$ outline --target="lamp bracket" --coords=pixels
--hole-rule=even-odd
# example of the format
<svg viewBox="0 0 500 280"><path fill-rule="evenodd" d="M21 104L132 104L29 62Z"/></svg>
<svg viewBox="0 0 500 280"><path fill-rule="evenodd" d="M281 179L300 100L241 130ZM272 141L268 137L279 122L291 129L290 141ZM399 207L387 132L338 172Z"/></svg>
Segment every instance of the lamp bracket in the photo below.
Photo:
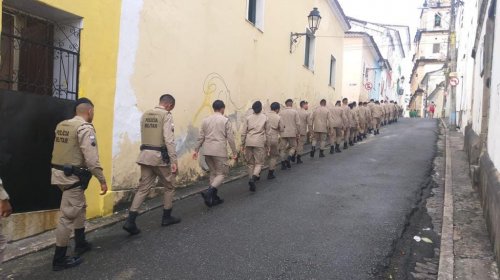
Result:
<svg viewBox="0 0 500 280"><path fill-rule="evenodd" d="M298 43L297 39L303 36L311 35L311 33L301 33L291 32L290 37L290 53L293 53L293 46Z"/></svg>

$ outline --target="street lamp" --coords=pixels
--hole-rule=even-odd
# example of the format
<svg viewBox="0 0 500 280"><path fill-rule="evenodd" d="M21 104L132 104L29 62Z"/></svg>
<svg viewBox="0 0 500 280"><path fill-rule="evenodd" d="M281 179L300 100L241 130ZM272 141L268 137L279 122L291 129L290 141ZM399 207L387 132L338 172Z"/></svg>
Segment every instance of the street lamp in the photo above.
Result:
<svg viewBox="0 0 500 280"><path fill-rule="evenodd" d="M309 14L308 17L309 31L304 33L302 33L292 32L290 36L290 53L294 52L292 50L293 46L301 36L310 35L314 35L315 33L319 28L320 22L321 22L321 18L319 10L315 7Z"/></svg>

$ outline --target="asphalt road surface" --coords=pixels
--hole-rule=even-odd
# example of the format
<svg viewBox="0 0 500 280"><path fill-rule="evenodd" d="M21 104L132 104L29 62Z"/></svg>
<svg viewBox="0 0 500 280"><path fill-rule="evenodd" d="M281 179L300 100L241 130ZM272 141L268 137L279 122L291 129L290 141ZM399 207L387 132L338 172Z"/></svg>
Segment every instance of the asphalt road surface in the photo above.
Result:
<svg viewBox="0 0 500 280"><path fill-rule="evenodd" d="M183 218L182 223L166 228L160 227L161 209L139 216L138 224L142 231L141 235L129 237L121 228L122 223L96 231L88 236L96 249L84 256L86 261L78 267L61 272L51 272L52 249L36 253L4 264L1 271L2 279L238 279L372 279L377 269L383 266L393 249L393 242L399 238L406 222L406 216L415 204L422 183L428 174L434 156L437 137L437 124L436 120L404 119L397 123L383 128L380 135L374 136L340 154L328 155L323 159L305 157L305 163L299 166L293 165L291 170L278 172L276 180L269 181L264 178L258 184L256 193L249 192L246 178L223 186L219 193L227 202L210 210L206 208L199 195L177 202L174 206L174 214Z"/></svg>

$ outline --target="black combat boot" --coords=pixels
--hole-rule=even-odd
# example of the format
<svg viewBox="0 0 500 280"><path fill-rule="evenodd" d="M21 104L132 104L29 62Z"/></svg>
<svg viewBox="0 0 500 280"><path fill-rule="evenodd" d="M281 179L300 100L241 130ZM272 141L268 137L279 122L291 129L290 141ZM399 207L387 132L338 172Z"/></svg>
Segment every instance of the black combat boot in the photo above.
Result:
<svg viewBox="0 0 500 280"><path fill-rule="evenodd" d="M217 188L213 188L213 206L214 206L224 203L224 200L219 197L218 194L218 190Z"/></svg>
<svg viewBox="0 0 500 280"><path fill-rule="evenodd" d="M303 162L301 159L301 155L297 155L297 164L302 164Z"/></svg>
<svg viewBox="0 0 500 280"><path fill-rule="evenodd" d="M381 134L380 133L378 128L377 131L377 135Z"/></svg>
<svg viewBox="0 0 500 280"><path fill-rule="evenodd" d="M325 157L324 152L324 150L320 149L319 153L319 157L321 158Z"/></svg>
<svg viewBox="0 0 500 280"><path fill-rule="evenodd" d="M294 153L294 155L289 157L289 161L294 162L296 161L296 153Z"/></svg>
<svg viewBox="0 0 500 280"><path fill-rule="evenodd" d="M212 188L210 185L209 188L206 190L201 192L201 196L202 196L207 207L212 207L214 203L214 195L213 195L215 188Z"/></svg>
<svg viewBox="0 0 500 280"><path fill-rule="evenodd" d="M310 157L313 158L314 158L316 149L316 147L314 146L311 147Z"/></svg>
<svg viewBox="0 0 500 280"><path fill-rule="evenodd" d="M349 140L349 145L352 146L354 146L354 144L352 140L350 142Z"/></svg>
<svg viewBox="0 0 500 280"><path fill-rule="evenodd" d="M290 160L286 160L285 163L287 168L290 169L291 169L291 165Z"/></svg>
<svg viewBox="0 0 500 280"><path fill-rule="evenodd" d="M348 143L346 140L344 143L344 147L343 148L344 150L348 149Z"/></svg>
<svg viewBox="0 0 500 280"><path fill-rule="evenodd" d="M253 175L251 179L250 179L248 183L249 185L249 189L251 192L255 192L256 190L256 177L258 176Z"/></svg>
<svg viewBox="0 0 500 280"><path fill-rule="evenodd" d="M67 247L60 247L56 246L53 261L53 271L60 271L69 268L75 267L82 263L83 259L79 257L71 257L67 256L66 257Z"/></svg>
<svg viewBox="0 0 500 280"><path fill-rule="evenodd" d="M130 211L126 223L121 227L131 235L135 235L140 233L140 229L137 227L136 223L136 219L138 215L138 212Z"/></svg>
<svg viewBox="0 0 500 280"><path fill-rule="evenodd" d="M287 166L285 161L282 161L281 164L281 170L287 170Z"/></svg>
<svg viewBox="0 0 500 280"><path fill-rule="evenodd" d="M85 238L85 228L81 228L79 229L75 229L74 232L75 247L74 251L76 255L80 256L85 253L91 250L92 246L91 243L87 242Z"/></svg>
<svg viewBox="0 0 500 280"><path fill-rule="evenodd" d="M331 145L330 148L330 152L328 153L333 154L334 154L335 149L334 145Z"/></svg>
<svg viewBox="0 0 500 280"><path fill-rule="evenodd" d="M340 149L340 144L335 144L335 152L337 153L341 153L342 151Z"/></svg>
<svg viewBox="0 0 500 280"><path fill-rule="evenodd" d="M163 209L163 214L162 219L161 226L167 226L179 223L182 221L180 220L182 219L171 216L172 208L168 209Z"/></svg>
<svg viewBox="0 0 500 280"><path fill-rule="evenodd" d="M272 180L270 179L274 179L276 178L274 174L274 170L269 170L268 172L267 179Z"/></svg>

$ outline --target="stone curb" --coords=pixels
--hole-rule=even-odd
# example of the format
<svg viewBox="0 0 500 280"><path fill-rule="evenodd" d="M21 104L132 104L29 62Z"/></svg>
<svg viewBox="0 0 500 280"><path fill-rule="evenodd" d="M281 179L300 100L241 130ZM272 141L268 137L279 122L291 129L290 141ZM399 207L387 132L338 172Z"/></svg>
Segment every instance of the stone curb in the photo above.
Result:
<svg viewBox="0 0 500 280"><path fill-rule="evenodd" d="M445 131L446 161L444 194L443 213L443 217L441 239L439 263L438 276L438 280L453 280L454 276L454 241L453 237L454 233L453 218L453 213L454 209L453 202L453 192L452 169L451 152L449 135L447 126L443 119L441 119L442 125Z"/></svg>

